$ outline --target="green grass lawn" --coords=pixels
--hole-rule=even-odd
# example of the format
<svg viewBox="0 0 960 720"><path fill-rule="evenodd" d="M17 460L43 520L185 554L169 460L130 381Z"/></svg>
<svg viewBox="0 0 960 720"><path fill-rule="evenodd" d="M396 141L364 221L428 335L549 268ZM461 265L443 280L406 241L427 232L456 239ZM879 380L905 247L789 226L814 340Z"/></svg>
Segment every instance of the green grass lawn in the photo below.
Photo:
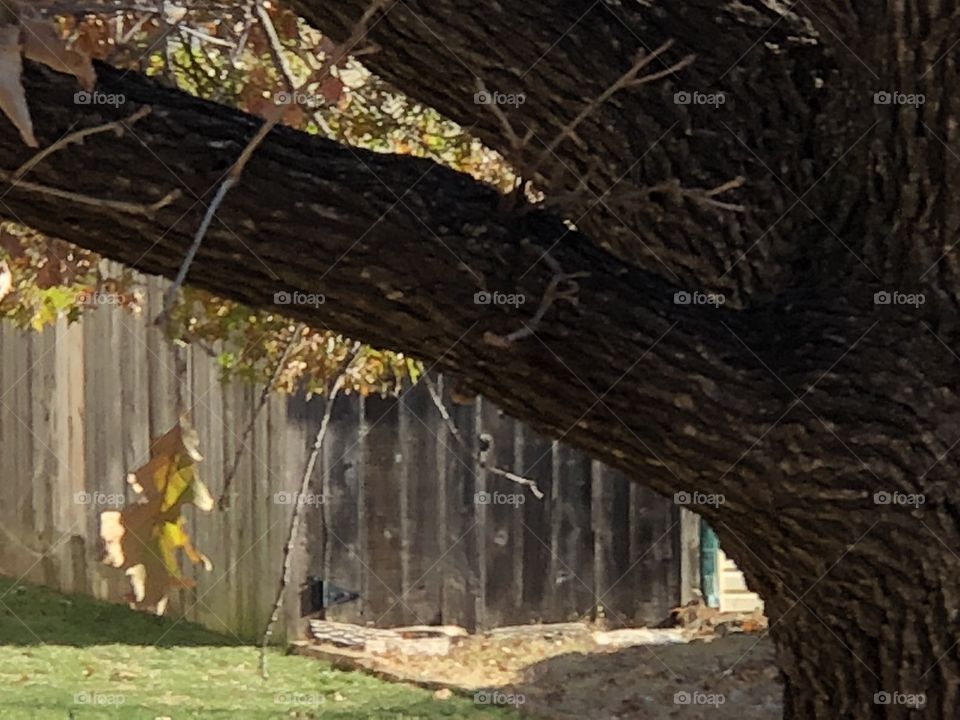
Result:
<svg viewBox="0 0 960 720"><path fill-rule="evenodd" d="M77 595L67 595L0 577L0 719L5 720L50 720L114 718L156 720L191 718L233 718L237 720L272 718L355 718L393 720L427 718L503 719L518 717L506 710L475 705L469 698L435 699L430 691L381 681L362 674L337 671L320 662L275 651L269 657L270 680L261 680L257 672L258 650L193 624L155 617Z"/></svg>

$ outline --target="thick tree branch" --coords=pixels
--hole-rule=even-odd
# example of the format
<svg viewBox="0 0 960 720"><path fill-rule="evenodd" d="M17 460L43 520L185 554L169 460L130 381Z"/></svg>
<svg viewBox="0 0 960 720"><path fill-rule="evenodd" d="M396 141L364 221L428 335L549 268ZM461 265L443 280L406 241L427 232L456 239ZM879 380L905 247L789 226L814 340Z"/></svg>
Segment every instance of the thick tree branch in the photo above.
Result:
<svg viewBox="0 0 960 720"><path fill-rule="evenodd" d="M835 59L826 53L812 25L794 12L777 13L763 2L730 3L704 2L673 4L565 2L545 12L540 6L515 0L480 7L452 0L397 2L371 20L368 35L383 51L363 61L388 81L479 134L487 144L513 158L518 138L531 136L524 149L534 156L549 153L539 185L565 204L562 214L614 253L677 284L724 292L732 305L747 305L797 282L797 274L811 269L797 257L797 248L814 242L808 214L788 211L796 202L788 188L807 191L830 165L808 154L815 126L835 114L829 97L844 90L835 80L826 91L817 83L835 70ZM367 5L366 0L301 0L289 3L334 38L345 37ZM724 211L673 193L643 193L648 188L671 184L693 188L716 188L738 177L744 178L744 188L722 199L731 206L746 205L746 214ZM640 55L668 43L673 45L644 71L664 73L663 79L599 103ZM491 108L474 101L479 80L492 93L524 95L523 104ZM557 143L575 123L576 142ZM724 98L720 106L698 101L708 96ZM677 92L698 99L688 104L677 102ZM504 132L505 117L513 132Z"/></svg>
<svg viewBox="0 0 960 720"><path fill-rule="evenodd" d="M279 127L265 139L215 216L190 268L187 282L258 307L274 308L274 293L325 294L324 305L284 305L282 310L316 326L328 325L371 344L402 350L430 361L549 433L562 436L614 464L626 466L635 445L642 465L660 466L658 484L664 492L674 489L673 469L650 452L661 429L623 424L617 434L601 428L612 416L631 417L640 402L649 417L676 412L673 393L691 385L689 372L760 390L767 384L731 336L717 327L718 316L737 328L742 322L726 309L674 305L675 286L618 260L543 212L497 215L498 193L467 177L426 161L357 151ZM149 104L153 111L121 137L98 133L79 146L50 155L32 169L30 176L43 185L110 199L110 204L82 204L10 184L0 202L2 212L36 228L104 254L145 272L175 276L213 191L262 124L257 119L101 66L102 90L125 95L126 105L118 109L72 105L72 80L31 66L25 78L40 140L49 144L76 123L98 125ZM532 324L544 296L555 280L554 265L578 279L577 303L554 303ZM18 168L30 156L11 127L0 125L0 167ZM151 204L177 191L183 194L151 215L121 212L116 203ZM710 336L711 355L681 369L670 358L706 342ZM484 338L508 335L526 324L535 331L503 348ZM643 375L658 377L658 386L642 390L633 375L643 363ZM498 293L526 298L525 304L497 304ZM479 292L493 292L494 304L476 303ZM744 398L744 411L764 401ZM691 407L688 422L705 423ZM544 398L533 412L530 394ZM620 392L630 384L631 398Z"/></svg>

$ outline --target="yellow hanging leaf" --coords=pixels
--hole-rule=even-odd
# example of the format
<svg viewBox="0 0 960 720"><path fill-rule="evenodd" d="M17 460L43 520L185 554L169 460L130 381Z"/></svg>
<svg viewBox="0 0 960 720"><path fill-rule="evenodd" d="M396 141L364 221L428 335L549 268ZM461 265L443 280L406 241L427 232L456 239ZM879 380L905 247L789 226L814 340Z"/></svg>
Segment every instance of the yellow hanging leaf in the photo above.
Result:
<svg viewBox="0 0 960 720"><path fill-rule="evenodd" d="M213 500L205 485L197 477L195 463L201 460L197 433L184 415L175 427L151 443L151 460L129 475L128 481L143 501L127 506L121 511L102 512L100 532L105 548L104 563L125 570L131 584L130 602L133 607L152 610L162 615L171 589L192 587L194 582L182 576L179 565L179 552L183 551L191 562L210 571L213 566L209 559L194 547L186 531L186 521L181 516L182 507L189 502L206 512L213 509Z"/></svg>

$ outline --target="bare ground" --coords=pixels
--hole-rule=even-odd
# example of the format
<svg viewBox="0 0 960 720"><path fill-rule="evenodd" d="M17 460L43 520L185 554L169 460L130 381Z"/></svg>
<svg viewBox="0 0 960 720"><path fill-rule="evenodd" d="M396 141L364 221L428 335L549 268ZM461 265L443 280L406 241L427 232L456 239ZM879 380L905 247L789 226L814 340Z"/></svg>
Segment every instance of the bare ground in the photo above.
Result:
<svg viewBox="0 0 960 720"><path fill-rule="evenodd" d="M372 654L301 642L296 651L389 679L434 688L439 697L468 693L481 703L515 704L524 715L553 720L653 720L663 718L718 720L774 720L782 717L781 689L771 641L762 634L742 633L692 639L680 630L640 631L641 646L617 647L597 643L598 635L587 632L555 638L477 635L453 639L446 654L422 655L395 651Z"/></svg>

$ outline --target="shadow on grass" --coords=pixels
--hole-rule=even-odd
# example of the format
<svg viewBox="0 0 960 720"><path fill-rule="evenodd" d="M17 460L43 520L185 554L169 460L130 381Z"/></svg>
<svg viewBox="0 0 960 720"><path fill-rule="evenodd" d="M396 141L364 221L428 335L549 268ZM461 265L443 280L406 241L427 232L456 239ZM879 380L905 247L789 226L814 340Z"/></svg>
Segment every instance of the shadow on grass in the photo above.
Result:
<svg viewBox="0 0 960 720"><path fill-rule="evenodd" d="M110 644L124 644L166 647L173 646L236 646L240 644L235 638L219 634L194 623L133 611L123 605L103 602L78 594L65 594L43 587L0 576L0 645L28 645L53 644L80 647Z"/></svg>

